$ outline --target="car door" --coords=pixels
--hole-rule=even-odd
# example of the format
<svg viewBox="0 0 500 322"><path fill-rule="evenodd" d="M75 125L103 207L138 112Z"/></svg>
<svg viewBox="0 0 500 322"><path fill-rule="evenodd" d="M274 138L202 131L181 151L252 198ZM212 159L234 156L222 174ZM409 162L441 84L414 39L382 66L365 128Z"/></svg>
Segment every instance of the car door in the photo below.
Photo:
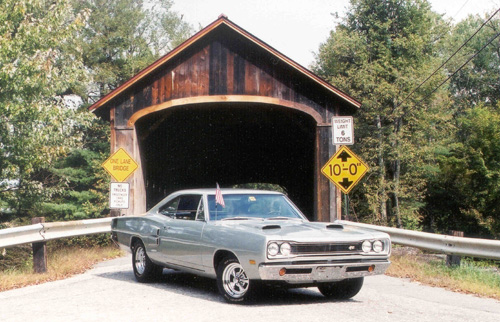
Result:
<svg viewBox="0 0 500 322"><path fill-rule="evenodd" d="M168 203L164 209L167 216L171 216L171 220L166 221L165 227L161 233L161 237L160 248L166 262L195 269L202 269L200 249L201 236L205 225L204 217L201 215L203 212L203 204L202 195L191 194L180 196ZM173 209L175 209L175 214L172 216ZM159 212L162 213L162 208Z"/></svg>

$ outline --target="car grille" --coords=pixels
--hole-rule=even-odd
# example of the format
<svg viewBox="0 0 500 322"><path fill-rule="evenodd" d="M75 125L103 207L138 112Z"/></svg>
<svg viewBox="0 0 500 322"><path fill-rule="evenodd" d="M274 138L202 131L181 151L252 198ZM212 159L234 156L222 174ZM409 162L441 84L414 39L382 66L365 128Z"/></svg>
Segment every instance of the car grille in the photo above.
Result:
<svg viewBox="0 0 500 322"><path fill-rule="evenodd" d="M351 243L329 243L307 244L303 243L291 244L291 253L294 255L327 255L350 254L356 254L361 252L361 242L355 242Z"/></svg>

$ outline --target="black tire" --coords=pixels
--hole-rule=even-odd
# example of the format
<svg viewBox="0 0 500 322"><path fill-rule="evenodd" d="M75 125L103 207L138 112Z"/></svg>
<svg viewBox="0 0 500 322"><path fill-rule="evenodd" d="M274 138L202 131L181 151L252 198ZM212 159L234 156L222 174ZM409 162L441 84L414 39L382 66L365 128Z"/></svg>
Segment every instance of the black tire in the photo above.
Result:
<svg viewBox="0 0 500 322"><path fill-rule="evenodd" d="M146 252L146 250L142 241L136 241L132 248L132 264L135 278L139 282L143 283L152 281L162 275L163 268L155 264L150 260Z"/></svg>
<svg viewBox="0 0 500 322"><path fill-rule="evenodd" d="M243 268L236 258L224 258L219 264L217 268L217 286L220 293L228 303L242 303L247 301L251 296L253 289L253 282L249 280Z"/></svg>
<svg viewBox="0 0 500 322"><path fill-rule="evenodd" d="M349 299L356 295L361 289L363 284L364 278L360 277L361 278L356 278L343 280L338 282L326 283L318 285L319 291L326 297L332 299L340 300L344 300Z"/></svg>

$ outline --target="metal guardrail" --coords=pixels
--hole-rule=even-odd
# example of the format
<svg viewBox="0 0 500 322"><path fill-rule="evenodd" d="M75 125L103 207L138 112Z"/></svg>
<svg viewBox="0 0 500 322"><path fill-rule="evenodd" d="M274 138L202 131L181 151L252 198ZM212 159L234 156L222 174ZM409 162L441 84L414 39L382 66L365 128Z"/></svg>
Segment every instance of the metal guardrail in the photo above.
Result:
<svg viewBox="0 0 500 322"><path fill-rule="evenodd" d="M347 226L353 226L366 229L381 231L387 233L391 236L392 243L427 250L434 251L445 254L450 255L470 256L474 257L500 260L500 241L474 238L460 237L450 236L414 231L388 227L358 223L339 220L335 222Z"/></svg>
<svg viewBox="0 0 500 322"><path fill-rule="evenodd" d="M365 224L358 223L347 221L337 221L335 222L344 225L380 231L388 233L391 237L392 242L396 244L434 251L445 254L452 255L470 256L500 260L500 241L472 238L448 236L422 232ZM14 246L23 244L41 242L60 238L102 233L107 233L111 231L110 225L112 218L104 218L100 219L92 219L77 221L46 223L37 224L0 230L0 248Z"/></svg>
<svg viewBox="0 0 500 322"><path fill-rule="evenodd" d="M0 230L0 248L7 247L36 242L40 242L67 237L71 237L83 235L87 235L101 233L107 233L111 231L111 225L110 225L112 218L102 218L100 219L89 219L77 221L42 223L19 227L9 228Z"/></svg>

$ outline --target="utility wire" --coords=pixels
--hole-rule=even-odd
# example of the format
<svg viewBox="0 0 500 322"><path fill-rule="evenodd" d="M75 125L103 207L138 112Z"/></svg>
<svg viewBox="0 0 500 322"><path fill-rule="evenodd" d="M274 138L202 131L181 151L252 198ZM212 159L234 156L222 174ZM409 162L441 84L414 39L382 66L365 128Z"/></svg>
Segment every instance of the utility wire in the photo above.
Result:
<svg viewBox="0 0 500 322"><path fill-rule="evenodd" d="M428 98L434 93L444 84L452 77L457 73L467 64L474 58L483 50L497 38L500 36L500 33L498 33L493 37L478 51L472 56L463 64L448 77L442 82L429 94L419 101L418 100L417 105L423 101Z"/></svg>
<svg viewBox="0 0 500 322"><path fill-rule="evenodd" d="M429 76L414 89L396 106L398 107L400 106L411 96L424 84L432 77L443 67L469 42L473 37L475 37L478 32L500 11L500 8L494 13L485 21L483 23L474 33L443 63ZM441 83L438 88L443 85ZM437 88L432 92L433 94ZM469 62L470 60L466 61Z"/></svg>
<svg viewBox="0 0 500 322"><path fill-rule="evenodd" d="M467 4L470 0L466 0L464 4L463 2L463 4L454 15L453 17L454 19Z"/></svg>

